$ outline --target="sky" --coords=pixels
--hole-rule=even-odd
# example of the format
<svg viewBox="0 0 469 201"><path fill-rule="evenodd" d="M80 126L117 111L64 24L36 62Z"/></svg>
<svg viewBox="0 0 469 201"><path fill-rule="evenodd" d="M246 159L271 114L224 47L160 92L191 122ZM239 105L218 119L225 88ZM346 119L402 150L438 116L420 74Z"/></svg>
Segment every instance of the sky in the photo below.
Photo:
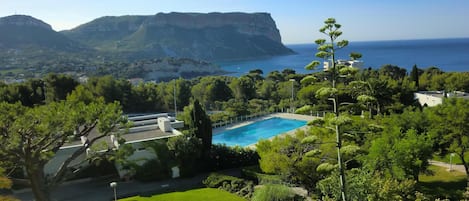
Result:
<svg viewBox="0 0 469 201"><path fill-rule="evenodd" d="M342 38L351 41L366 41L441 38L469 38L469 0L199 0L44 0L0 0L0 17L18 14L29 15L42 20L51 25L55 31L70 29L102 16L141 15L153 15L160 12L200 12L204 13L211 12L269 12L276 22L284 44L313 43L315 39L324 37L318 31L323 25L324 20L330 17L336 18L337 22L342 25L343 34Z"/></svg>

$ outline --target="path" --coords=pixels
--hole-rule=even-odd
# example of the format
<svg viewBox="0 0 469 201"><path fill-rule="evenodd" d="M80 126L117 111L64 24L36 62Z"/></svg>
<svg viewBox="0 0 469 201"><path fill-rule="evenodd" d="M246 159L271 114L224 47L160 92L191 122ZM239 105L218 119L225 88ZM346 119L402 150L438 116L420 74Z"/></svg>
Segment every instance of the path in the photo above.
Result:
<svg viewBox="0 0 469 201"><path fill-rule="evenodd" d="M454 165L456 164L451 165L447 163L438 161L431 160L428 162L432 165L448 168L447 169L451 168L449 167L451 166L453 170L461 172L466 173L465 169L463 165Z"/></svg>
<svg viewBox="0 0 469 201"><path fill-rule="evenodd" d="M190 178L170 179L165 181L147 182L132 181L128 182L117 182L117 197L120 198L128 197L138 195L151 195L161 193L180 191L183 191L191 189L204 187L202 181L207 177L209 173L204 173ZM94 178L77 181L69 182L58 187L58 189L52 192L52 197L54 201L108 201L113 200L113 191L108 184L114 180L108 179L97 179ZM30 189L19 190L14 192L14 196L22 201L33 201L33 196ZM241 173L239 169L223 170L221 173L239 177Z"/></svg>

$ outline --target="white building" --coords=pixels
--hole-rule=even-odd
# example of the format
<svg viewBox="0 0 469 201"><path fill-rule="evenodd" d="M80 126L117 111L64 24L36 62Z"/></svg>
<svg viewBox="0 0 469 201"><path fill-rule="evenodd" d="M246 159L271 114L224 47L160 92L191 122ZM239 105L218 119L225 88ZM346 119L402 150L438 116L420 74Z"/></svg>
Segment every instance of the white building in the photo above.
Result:
<svg viewBox="0 0 469 201"><path fill-rule="evenodd" d="M461 92L458 91L452 92L447 93L443 91L420 91L415 93L414 94L415 98L417 99L420 104L420 105L425 106L425 105L431 107L438 105L442 103L444 97L453 97L464 98L469 100L469 93Z"/></svg>
<svg viewBox="0 0 469 201"><path fill-rule="evenodd" d="M364 62L360 60L337 60L336 63L336 65L342 65L349 66L361 69L364 65ZM328 71L332 66L332 62L330 61L326 61L323 63L324 71Z"/></svg>
<svg viewBox="0 0 469 201"><path fill-rule="evenodd" d="M124 139L126 144L131 144L136 151L127 159L143 164L146 159L151 159L156 157L153 152L147 150L142 146L142 142L163 139L177 136L183 134L179 131L175 129L184 127L184 122L182 121L175 120L175 118L169 117L167 113L161 114L142 115L127 118L134 124L126 133L120 137ZM72 154L86 143L88 139L84 138L83 139L68 143L62 147L60 149L56 154L46 165L43 172L47 175L55 173L63 162ZM102 138L93 144L101 147L98 148L104 151L110 149L119 148L116 136L112 135ZM76 158L69 166L76 170L84 168L90 164L87 161L87 153L92 150L87 150L87 152ZM120 168L116 163L116 168L121 178L125 177L128 172ZM97 135L97 131L93 130L90 136Z"/></svg>

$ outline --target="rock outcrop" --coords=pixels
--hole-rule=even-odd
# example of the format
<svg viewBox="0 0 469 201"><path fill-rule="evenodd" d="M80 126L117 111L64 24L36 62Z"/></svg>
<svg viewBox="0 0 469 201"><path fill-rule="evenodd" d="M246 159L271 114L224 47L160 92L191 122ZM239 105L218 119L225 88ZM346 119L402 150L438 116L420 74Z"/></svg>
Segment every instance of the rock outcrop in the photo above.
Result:
<svg viewBox="0 0 469 201"><path fill-rule="evenodd" d="M251 58L289 54L294 53L282 44L280 33L269 13L210 13L206 14L198 13L176 13L161 13L151 16L136 16L102 17L63 33L71 38L100 50L123 53L124 51L130 58L150 58L170 56L209 60L223 60Z"/></svg>

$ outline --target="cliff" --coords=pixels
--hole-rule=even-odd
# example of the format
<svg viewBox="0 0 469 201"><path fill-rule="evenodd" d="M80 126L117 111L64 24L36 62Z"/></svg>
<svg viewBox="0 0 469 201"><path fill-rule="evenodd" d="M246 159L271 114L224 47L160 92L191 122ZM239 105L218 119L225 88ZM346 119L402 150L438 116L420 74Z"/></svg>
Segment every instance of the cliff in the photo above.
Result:
<svg viewBox="0 0 469 201"><path fill-rule="evenodd" d="M152 16L136 16L102 17L62 33L75 40L99 50L115 52L126 56L130 59L139 58L151 58L168 56L210 60L222 60L251 58L289 54L294 53L282 44L280 34L274 22L269 13L209 13L205 14L199 13L159 13Z"/></svg>

